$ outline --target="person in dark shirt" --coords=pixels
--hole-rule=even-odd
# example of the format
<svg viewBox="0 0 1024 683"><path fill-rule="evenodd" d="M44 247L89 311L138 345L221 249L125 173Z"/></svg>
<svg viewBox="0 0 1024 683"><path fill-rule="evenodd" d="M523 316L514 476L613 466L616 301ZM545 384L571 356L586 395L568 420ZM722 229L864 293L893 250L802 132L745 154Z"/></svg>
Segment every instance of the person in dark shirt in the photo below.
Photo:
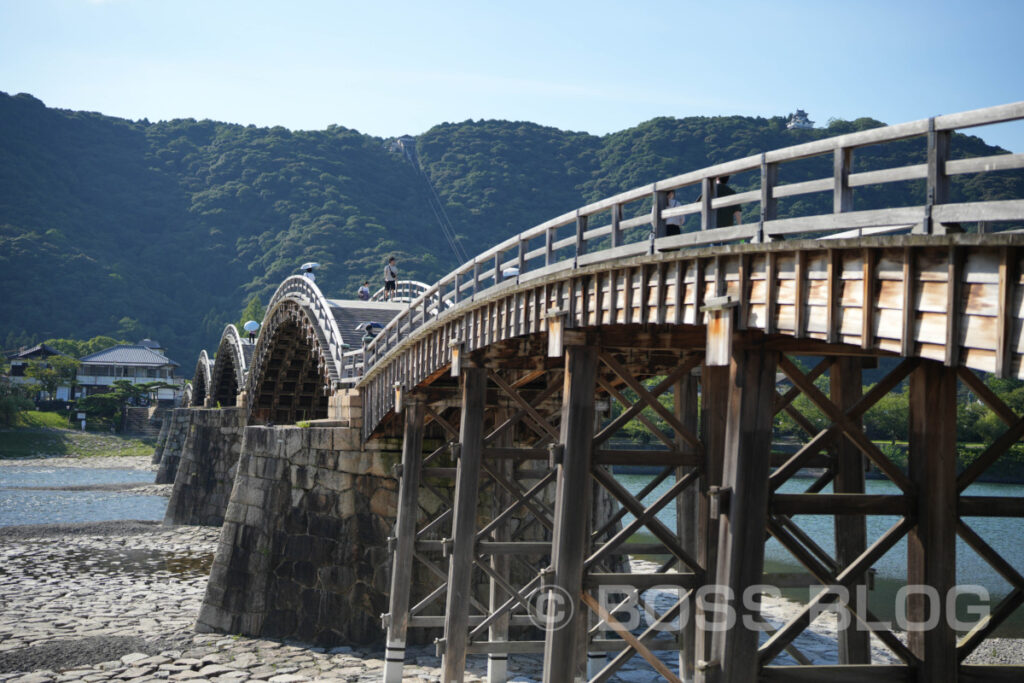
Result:
<svg viewBox="0 0 1024 683"><path fill-rule="evenodd" d="M741 222L741 211L738 205L730 207L723 207L716 210L716 227L726 227L734 225L739 225ZM726 196L735 194L735 192L727 183L730 176L721 176L716 179L714 198L720 198ZM702 198L701 194L697 199L698 203Z"/></svg>

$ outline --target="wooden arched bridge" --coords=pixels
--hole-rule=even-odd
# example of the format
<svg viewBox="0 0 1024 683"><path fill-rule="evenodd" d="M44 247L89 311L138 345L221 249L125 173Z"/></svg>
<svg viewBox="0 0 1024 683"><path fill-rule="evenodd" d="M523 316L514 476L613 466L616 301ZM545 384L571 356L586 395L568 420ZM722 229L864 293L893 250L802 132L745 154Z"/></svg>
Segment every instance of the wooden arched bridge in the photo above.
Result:
<svg viewBox="0 0 1024 683"><path fill-rule="evenodd" d="M461 680L468 655L487 655L490 681L506 680L509 655L542 653L546 683L612 680L625 661L640 655L666 681L1024 681L1024 662L1004 667L971 665L969 658L1024 601L1024 568L1005 559L972 526L976 517L1024 517L1024 499L971 496L970 487L1024 435L1024 419L985 384L985 376L1024 378L1024 197L972 202L956 201L958 178L975 182L1024 169L1022 153L960 159L954 131L1024 118L1024 102L813 141L686 173L579 208L504 241L402 303L330 301L301 276L287 279L273 297L256 344L243 343L229 327L213 364L201 356L192 396L226 404L225 393L243 388L252 421L282 424L331 417L333 398L343 393L361 400L363 438L401 434L403 447L387 631L386 681L399 681L409 629L436 629L446 681ZM907 624L928 626L898 633L858 598L872 582L871 567L906 538L906 582L924 589L907 598ZM1008 595L968 628L956 622L957 537L1011 585ZM882 397L909 383L909 443L905 467L864 434L863 417ZM957 466L957 393L969 392L1007 427L968 467ZM751 586L818 587L809 603L789 620L765 629ZM827 608L849 617L838 627L832 664L809 664L795 640ZM854 162L860 149L910 140L922 145L924 162L897 168L861 168ZM676 598L662 611L641 597L650 624L633 629L620 602L655 586L672 588ZM919 197L911 206L862 206L859 192L901 182ZM764 575L764 546L767 538L777 539L805 571L786 575ZM803 443L784 451L773 443L773 421L784 412L807 434ZM612 437L634 418L646 425L658 449L617 446ZM659 474L640 493L629 492L612 469L624 465L656 467ZM834 550L824 547L799 526L805 515L834 516ZM829 177L786 183L791 166L822 157L833 163ZM656 557L655 570L623 572L613 558L625 552ZM719 196L717 177L760 178L755 190ZM779 209L795 197L819 200L824 210L789 218ZM618 502L620 512L594 523L596 490ZM867 468L892 482L892 495L865 494ZM719 227L715 216L737 206L756 220ZM806 471L815 473L804 493L780 493L780 486ZM870 538L866 519L874 515L896 519L885 532ZM801 393L822 414L820 424L794 406ZM671 207L667 193L689 190L701 199ZM383 330L364 336L371 311L380 312ZM692 229L671 235L668 228L689 215ZM864 369L877 367L875 384L864 386ZM413 576L434 577L426 591ZM674 508L675 525L658 515ZM872 656L872 641L887 654Z"/></svg>

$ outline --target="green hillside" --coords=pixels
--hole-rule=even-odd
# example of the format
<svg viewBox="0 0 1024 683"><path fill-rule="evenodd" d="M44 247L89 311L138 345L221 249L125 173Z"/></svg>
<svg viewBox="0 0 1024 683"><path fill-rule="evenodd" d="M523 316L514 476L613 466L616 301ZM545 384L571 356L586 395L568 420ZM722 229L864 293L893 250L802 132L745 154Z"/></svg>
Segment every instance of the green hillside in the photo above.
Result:
<svg viewBox="0 0 1024 683"><path fill-rule="evenodd" d="M336 125L320 131L295 131L203 121L133 122L92 113L51 109L30 95L0 95L0 343L5 348L49 338L88 338L100 335L159 339L188 372L200 348L214 349L224 324L234 321L253 293L266 300L283 278L309 259L324 264L317 280L329 297L351 297L364 278L377 285L386 255L397 254L401 276L432 282L457 264L429 205L429 189L420 173L384 140ZM664 117L603 137L520 122L472 121L439 124L416 139L417 154L467 253L474 254L517 232L583 204L638 185L719 162L805 141L884 124L870 119L832 122L827 129L787 131L782 118L698 117L679 119ZM1024 195L1024 175L1011 173L954 185L955 199ZM857 153L858 171L925 160L923 140ZM881 190L865 188L856 193L857 209L879 202L921 203L924 183L912 182ZM787 166L782 179L787 182L831 174L831 160L819 159ZM829 206L832 198L823 195L782 203L783 216ZM995 153L977 137L956 136L954 157ZM736 177L731 184L738 190L758 184L753 173Z"/></svg>

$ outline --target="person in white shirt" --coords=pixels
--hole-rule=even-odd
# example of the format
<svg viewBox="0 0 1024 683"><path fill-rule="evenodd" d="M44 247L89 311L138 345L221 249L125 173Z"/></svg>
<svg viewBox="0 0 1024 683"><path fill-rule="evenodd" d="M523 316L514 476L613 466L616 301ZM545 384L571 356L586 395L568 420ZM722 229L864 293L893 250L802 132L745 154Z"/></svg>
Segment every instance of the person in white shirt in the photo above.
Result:
<svg viewBox="0 0 1024 683"><path fill-rule="evenodd" d="M397 277L396 258L392 256L389 259L384 270L384 300L391 300L396 294Z"/></svg>

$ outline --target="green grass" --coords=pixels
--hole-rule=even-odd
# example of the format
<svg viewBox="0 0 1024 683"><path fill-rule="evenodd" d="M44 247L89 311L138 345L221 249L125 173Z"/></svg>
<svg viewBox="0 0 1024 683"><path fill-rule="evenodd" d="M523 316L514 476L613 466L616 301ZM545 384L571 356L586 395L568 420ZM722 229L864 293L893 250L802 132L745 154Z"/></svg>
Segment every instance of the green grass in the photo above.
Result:
<svg viewBox="0 0 1024 683"><path fill-rule="evenodd" d="M36 428L23 428L8 430L0 430L0 459L63 456L61 457L140 456L152 455L155 445L155 439L123 436L115 434L103 434L64 429Z"/></svg>
<svg viewBox="0 0 1024 683"><path fill-rule="evenodd" d="M56 412L25 411L18 414L16 426L21 427L32 428L67 429L69 425L68 419Z"/></svg>

